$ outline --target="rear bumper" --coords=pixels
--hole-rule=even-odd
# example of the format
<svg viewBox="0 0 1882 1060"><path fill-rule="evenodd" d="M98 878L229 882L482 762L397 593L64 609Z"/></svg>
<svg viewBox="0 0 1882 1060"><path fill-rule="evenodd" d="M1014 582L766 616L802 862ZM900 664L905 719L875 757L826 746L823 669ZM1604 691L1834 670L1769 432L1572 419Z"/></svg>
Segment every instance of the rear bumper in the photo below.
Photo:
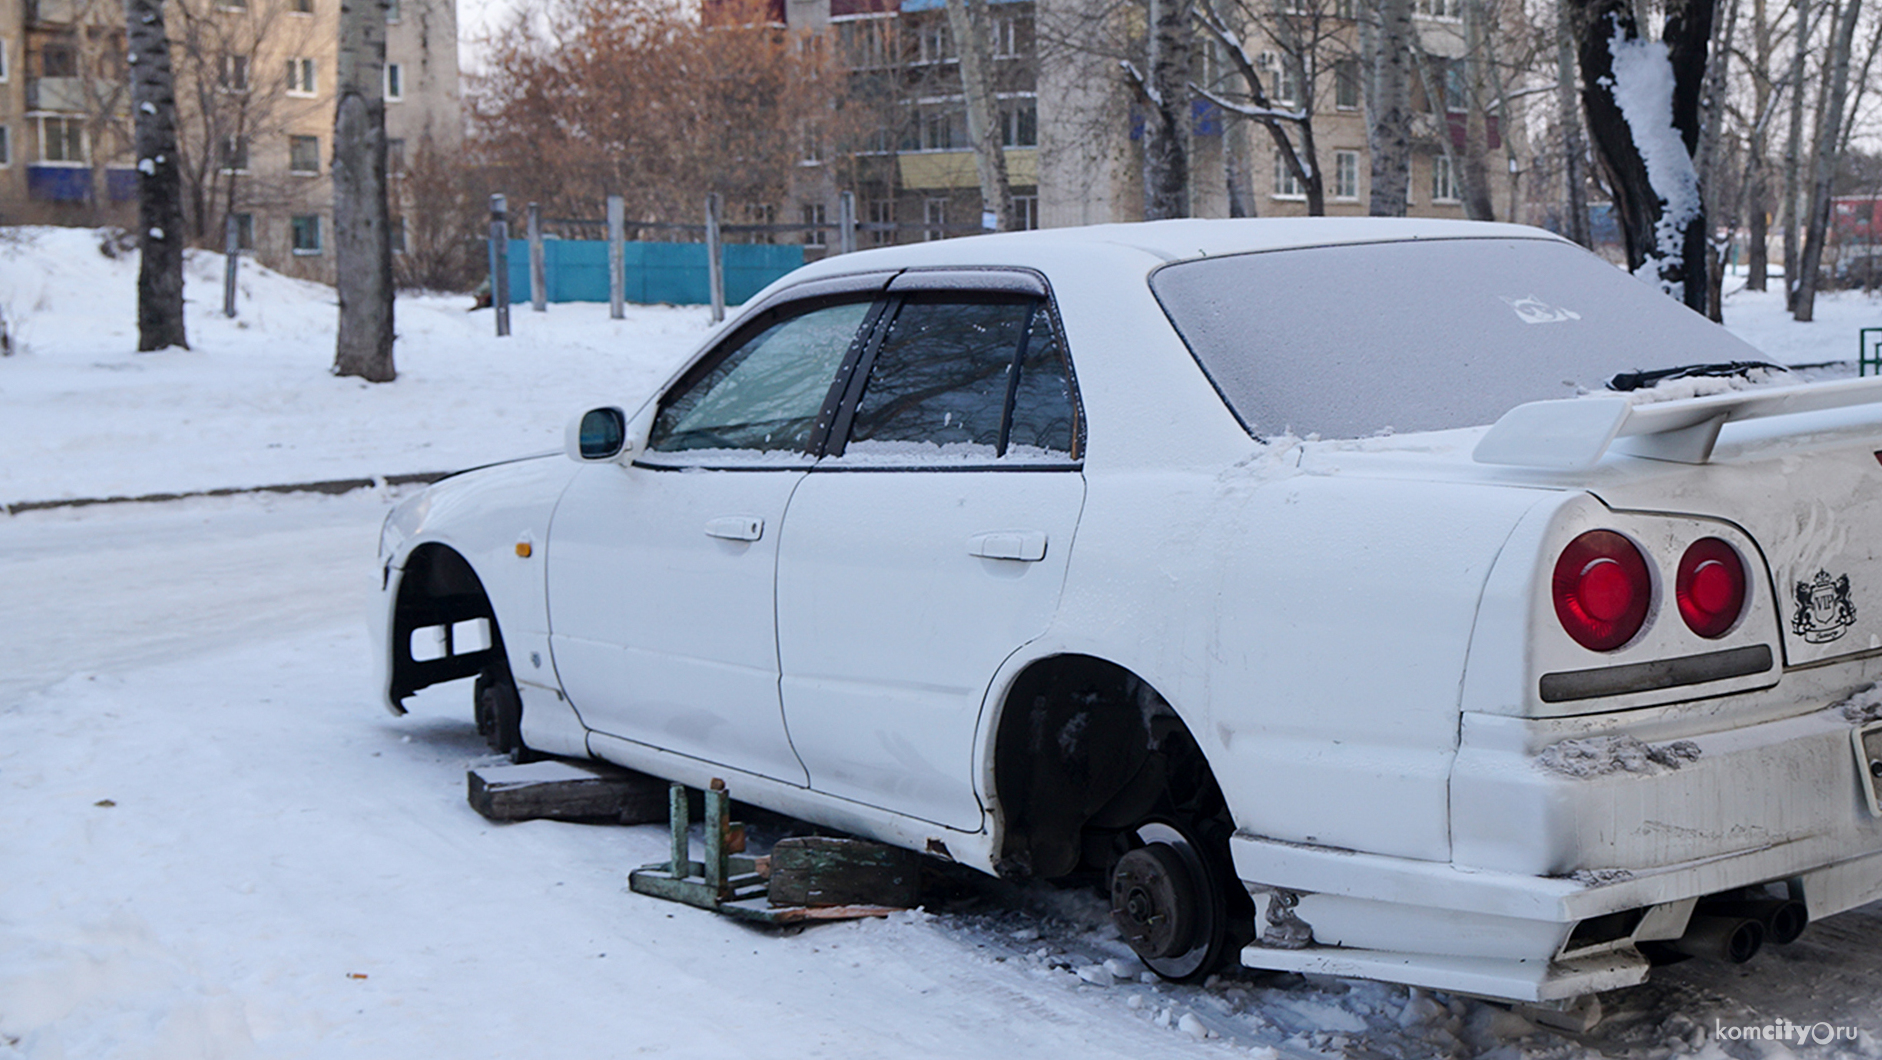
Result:
<svg viewBox="0 0 1882 1060"><path fill-rule="evenodd" d="M1519 719L1467 717L1452 780L1453 861L1446 864L1292 844L1239 834L1230 841L1236 869L1264 909L1277 888L1299 897L1294 913L1313 928L1313 946L1290 951L1257 943L1244 950L1243 963L1255 967L1359 976L1523 1001L1550 1001L1641 982L1648 970L1633 943L1680 936L1696 899L1743 887L1784 881L1816 920L1882 897L1882 822L1871 811L1850 734L1855 725L1832 708L1694 737L1700 756L1677 766L1578 778L1538 765L1535 729ZM1628 937L1568 947L1576 923L1593 917L1636 909L1645 914Z"/></svg>

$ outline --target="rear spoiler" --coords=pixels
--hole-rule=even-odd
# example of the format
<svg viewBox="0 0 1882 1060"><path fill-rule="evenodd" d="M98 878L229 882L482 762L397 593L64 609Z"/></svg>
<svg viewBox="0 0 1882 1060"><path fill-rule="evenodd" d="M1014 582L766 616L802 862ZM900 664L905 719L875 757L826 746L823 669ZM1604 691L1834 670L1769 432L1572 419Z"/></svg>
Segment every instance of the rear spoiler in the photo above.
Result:
<svg viewBox="0 0 1882 1060"><path fill-rule="evenodd" d="M1654 459L1697 464L1708 461L1722 425L1729 422L1882 402L1882 376L1822 383L1750 389L1694 398L1640 403L1620 394L1534 402L1517 406L1502 416L1481 439L1472 454L1478 463L1569 470L1593 467L1619 439L1619 451Z"/></svg>

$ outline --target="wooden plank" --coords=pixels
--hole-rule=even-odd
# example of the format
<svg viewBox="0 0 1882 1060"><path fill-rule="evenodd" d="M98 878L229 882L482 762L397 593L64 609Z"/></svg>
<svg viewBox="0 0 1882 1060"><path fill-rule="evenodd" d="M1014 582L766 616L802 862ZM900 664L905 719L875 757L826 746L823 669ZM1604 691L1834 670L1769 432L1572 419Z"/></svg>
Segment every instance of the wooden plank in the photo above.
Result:
<svg viewBox="0 0 1882 1060"><path fill-rule="evenodd" d="M467 796L471 806L488 819L503 821L542 819L633 824L665 821L667 814L667 784L659 779L604 763L553 759L519 765L505 764L475 767L467 773Z"/></svg>
<svg viewBox="0 0 1882 1060"><path fill-rule="evenodd" d="M814 907L855 906L910 908L917 903L920 868L919 856L907 850L858 839L827 837L800 837L780 840L771 850L769 904L775 907Z"/></svg>

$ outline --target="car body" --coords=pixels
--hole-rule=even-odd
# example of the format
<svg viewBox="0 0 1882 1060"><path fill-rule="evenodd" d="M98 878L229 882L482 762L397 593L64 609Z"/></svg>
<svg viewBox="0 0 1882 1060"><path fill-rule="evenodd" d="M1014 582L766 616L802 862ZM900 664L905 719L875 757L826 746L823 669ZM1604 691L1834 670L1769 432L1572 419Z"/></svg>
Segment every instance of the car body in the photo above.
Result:
<svg viewBox="0 0 1882 1060"><path fill-rule="evenodd" d="M1011 877L1106 873L1121 930L1153 967L1171 977L1201 976L1226 957L1253 967L1353 975L1541 1003L1642 982L1656 950L1747 957L1758 939L1882 896L1882 822L1868 763L1882 757L1874 710L1849 699L1882 675L1882 391L1874 379L1785 386L1742 364L1624 394L1600 389L1614 372L1755 359L1750 347L1622 272L1535 228L1451 222L1316 219L1170 222L996 235L828 257L761 292L654 395L597 407L570 424L568 451L447 478L395 508L382 535L377 654L388 705L434 682L478 675L479 721L499 746L602 759L698 787L723 778L742 801Z"/></svg>

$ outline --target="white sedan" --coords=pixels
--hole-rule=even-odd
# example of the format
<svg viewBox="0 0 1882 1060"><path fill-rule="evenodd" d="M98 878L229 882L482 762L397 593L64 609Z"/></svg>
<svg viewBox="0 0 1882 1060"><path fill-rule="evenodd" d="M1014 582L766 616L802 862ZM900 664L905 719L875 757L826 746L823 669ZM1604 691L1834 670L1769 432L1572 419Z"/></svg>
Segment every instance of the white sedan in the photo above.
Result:
<svg viewBox="0 0 1882 1060"><path fill-rule="evenodd" d="M989 236L829 257L768 287L653 396L592 408L571 423L566 452L454 475L398 506L382 531L379 663L390 708L422 686L475 675L477 720L499 749L594 757L698 787L723 777L740 800L1008 877L1104 876L1123 936L1163 976L1197 978L1225 964L1377 978L1500 998L1550 1002L1643 981L1654 961L1694 955L1741 961L1820 918L1882 897L1882 695L1862 694L1882 672L1882 380L1796 384L1726 332L1582 250L1532 228L1461 223L1321 219L1169 222Z"/></svg>

